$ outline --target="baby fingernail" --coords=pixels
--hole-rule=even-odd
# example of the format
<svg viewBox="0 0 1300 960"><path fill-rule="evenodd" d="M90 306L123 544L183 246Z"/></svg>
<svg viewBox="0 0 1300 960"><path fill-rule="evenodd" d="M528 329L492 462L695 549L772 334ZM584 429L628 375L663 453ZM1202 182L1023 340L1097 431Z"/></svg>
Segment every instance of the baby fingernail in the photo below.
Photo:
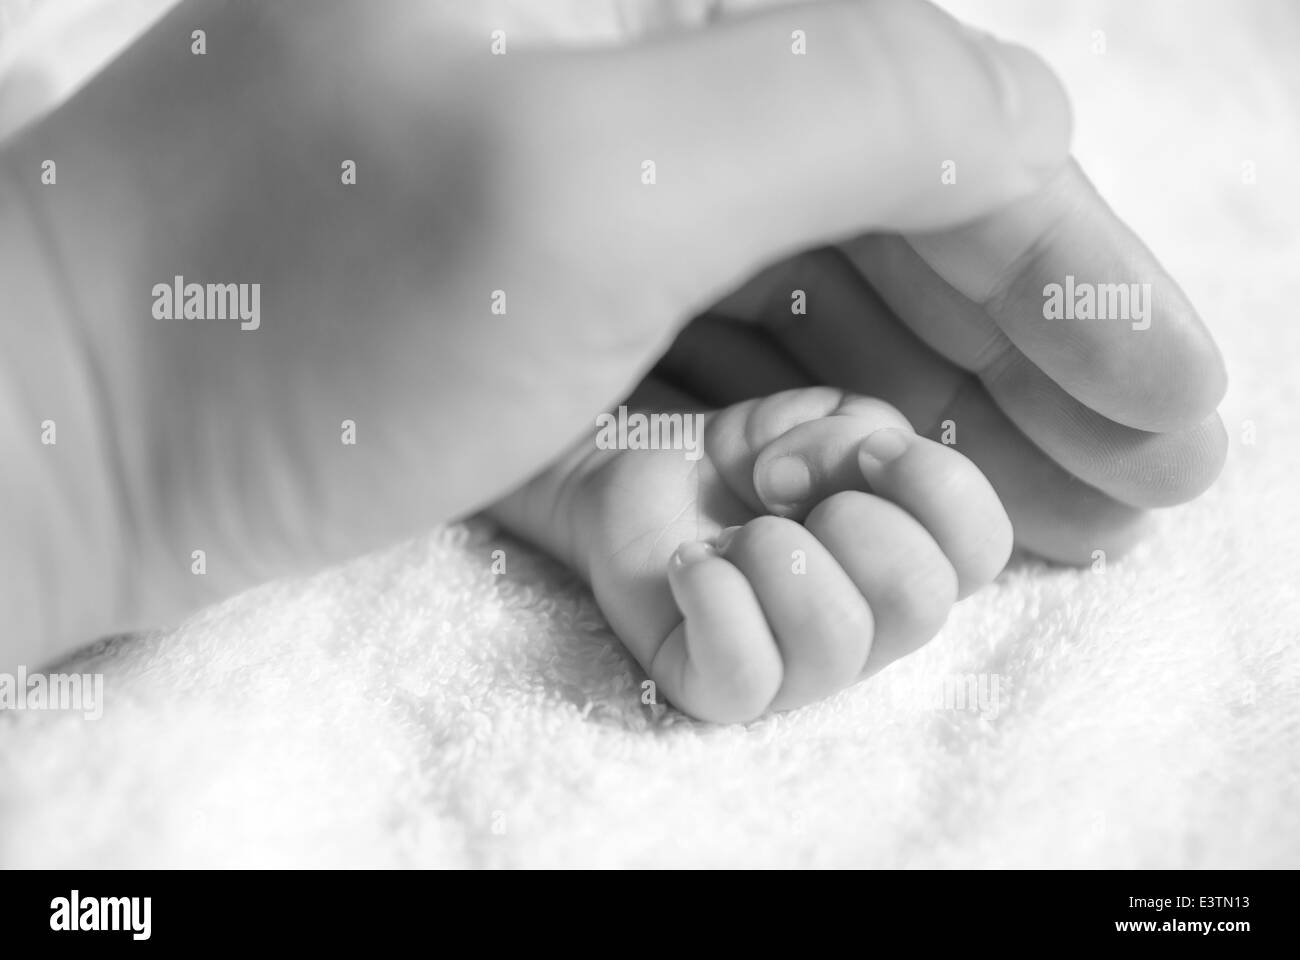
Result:
<svg viewBox="0 0 1300 960"><path fill-rule="evenodd" d="M909 446L909 435L896 428L882 428L868 435L861 443L859 451L859 461L864 472L873 472L901 456Z"/></svg>
<svg viewBox="0 0 1300 960"><path fill-rule="evenodd" d="M671 562L673 566L678 568L688 566L717 555L716 549L709 544L699 541L688 541L680 545L673 554Z"/></svg>
<svg viewBox="0 0 1300 960"><path fill-rule="evenodd" d="M742 527L738 525L726 528L715 538L714 545L717 552L721 553L725 551Z"/></svg>
<svg viewBox="0 0 1300 960"><path fill-rule="evenodd" d="M801 503L811 494L813 485L811 472L805 460L797 456L784 456L766 463L759 473L756 484L759 494L768 505L793 505Z"/></svg>

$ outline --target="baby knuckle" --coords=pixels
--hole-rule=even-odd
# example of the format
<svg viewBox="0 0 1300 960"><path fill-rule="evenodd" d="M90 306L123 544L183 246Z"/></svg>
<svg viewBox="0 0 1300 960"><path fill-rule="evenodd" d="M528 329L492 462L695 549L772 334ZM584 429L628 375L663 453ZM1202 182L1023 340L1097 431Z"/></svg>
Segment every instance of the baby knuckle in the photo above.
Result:
<svg viewBox="0 0 1300 960"><path fill-rule="evenodd" d="M783 545L789 536L791 529L799 526L792 521L769 515L765 515L753 519L738 531L732 548L747 552L760 554Z"/></svg>
<svg viewBox="0 0 1300 960"><path fill-rule="evenodd" d="M886 589L882 602L888 605L893 618L904 627L906 634L923 642L933 636L944 623L958 596L958 583L956 574L950 564L935 561L898 574L895 579Z"/></svg>
<svg viewBox="0 0 1300 960"><path fill-rule="evenodd" d="M771 703L779 691L781 680L780 672L773 673L755 664L742 664L719 680L715 698L726 705L726 714L729 722L746 722L760 717Z"/></svg>
<svg viewBox="0 0 1300 960"><path fill-rule="evenodd" d="M766 446L794 427L826 415L834 411L839 402L840 391L830 387L818 386L797 388L783 391L760 400L751 410L746 426L746 439L752 447L758 448Z"/></svg>
<svg viewBox="0 0 1300 960"><path fill-rule="evenodd" d="M831 495L819 503L809 514L806 520L807 527L815 533L820 529L832 529L846 527L858 522L864 499L867 495L859 491L840 491Z"/></svg>
<svg viewBox="0 0 1300 960"><path fill-rule="evenodd" d="M869 605L859 594L847 595L837 598L830 596L821 597L816 605L808 609L788 631L791 638L798 644L803 656L836 675L855 675L862 665L875 633L875 619Z"/></svg>

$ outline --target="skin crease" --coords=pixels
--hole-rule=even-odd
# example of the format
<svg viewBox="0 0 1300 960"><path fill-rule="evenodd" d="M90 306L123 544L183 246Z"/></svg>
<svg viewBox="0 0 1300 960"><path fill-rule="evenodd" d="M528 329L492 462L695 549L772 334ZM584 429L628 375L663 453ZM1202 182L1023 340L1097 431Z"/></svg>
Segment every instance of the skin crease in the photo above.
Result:
<svg viewBox="0 0 1300 960"><path fill-rule="evenodd" d="M36 660L108 630L156 624L259 581L334 563L486 504L532 476L643 376L693 314L785 254L866 230L931 231L996 210L1029 193L1065 159L1069 112L1052 76L1022 51L989 51L934 8L917 3L823 4L797 13L831 42L795 74L784 44L793 22L783 11L637 50L513 55L485 70L478 36L462 41L430 19L375 18L354 2L248 5L199 0L183 5L57 113L20 134L0 151L0 199L30 212L0 221L0 230L46 251L70 297L57 303L26 290L34 314L0 316L21 351L6 351L7 381L24 385L23 409L38 410L86 381L99 385L67 413L67 436L100 436L108 450L72 446L72 465L33 460L34 481L7 479L1 568L7 584L39 584L51 595L87 598L36 618L6 661ZM261 282L264 320L258 332L142 324L153 284L179 273L201 280ZM917 159L957 156L975 185L949 195L935 189ZM45 156L63 157L57 190L41 191L32 174ZM1004 115L1004 70L1022 83L1018 121ZM340 193L337 157L358 161L357 189ZM189 31L198 19L208 26L209 54L189 55ZM655 191L636 180L643 158L661 157ZM54 538L23 540L26 507ZM208 549L209 575L189 575L194 545ZM489 314L490 292L509 290L507 316ZM342 419L358 423L357 448L338 443ZM75 532L53 518L88 512L93 520ZM732 118L726 143L713 136L719 116ZM27 611L24 594L11 594L3 606ZM884 49L914 51L912 58L874 56ZM7 290L29 282L6 273Z"/></svg>

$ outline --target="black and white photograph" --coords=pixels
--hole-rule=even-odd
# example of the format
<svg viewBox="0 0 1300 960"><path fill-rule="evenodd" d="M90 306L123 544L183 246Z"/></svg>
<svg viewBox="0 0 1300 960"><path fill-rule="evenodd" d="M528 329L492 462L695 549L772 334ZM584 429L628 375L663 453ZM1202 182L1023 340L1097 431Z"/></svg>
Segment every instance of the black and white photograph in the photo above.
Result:
<svg viewBox="0 0 1300 960"><path fill-rule="evenodd" d="M591 870L1122 871L1109 897L1069 908L1114 943L1131 934L1251 938L1250 878L1300 865L1300 2L1273 0L0 0L0 869L76 878L4 924L147 941L169 911L111 882L144 871Z"/></svg>

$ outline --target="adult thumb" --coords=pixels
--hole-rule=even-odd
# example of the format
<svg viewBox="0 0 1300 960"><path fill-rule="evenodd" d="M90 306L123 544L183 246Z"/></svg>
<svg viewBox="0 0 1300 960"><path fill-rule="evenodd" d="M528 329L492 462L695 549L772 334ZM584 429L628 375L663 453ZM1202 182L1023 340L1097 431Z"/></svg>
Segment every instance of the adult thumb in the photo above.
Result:
<svg viewBox="0 0 1300 960"><path fill-rule="evenodd" d="M673 265L660 279L693 305L703 306L766 264L796 250L872 230L934 230L974 219L1034 190L1067 161L1071 118L1064 90L1046 65L1029 51L974 32L923 0L831 0L727 17L705 28L624 48L536 56L535 92L533 161L554 171L547 181L563 193L566 216L588 216L602 235L654 263Z"/></svg>

